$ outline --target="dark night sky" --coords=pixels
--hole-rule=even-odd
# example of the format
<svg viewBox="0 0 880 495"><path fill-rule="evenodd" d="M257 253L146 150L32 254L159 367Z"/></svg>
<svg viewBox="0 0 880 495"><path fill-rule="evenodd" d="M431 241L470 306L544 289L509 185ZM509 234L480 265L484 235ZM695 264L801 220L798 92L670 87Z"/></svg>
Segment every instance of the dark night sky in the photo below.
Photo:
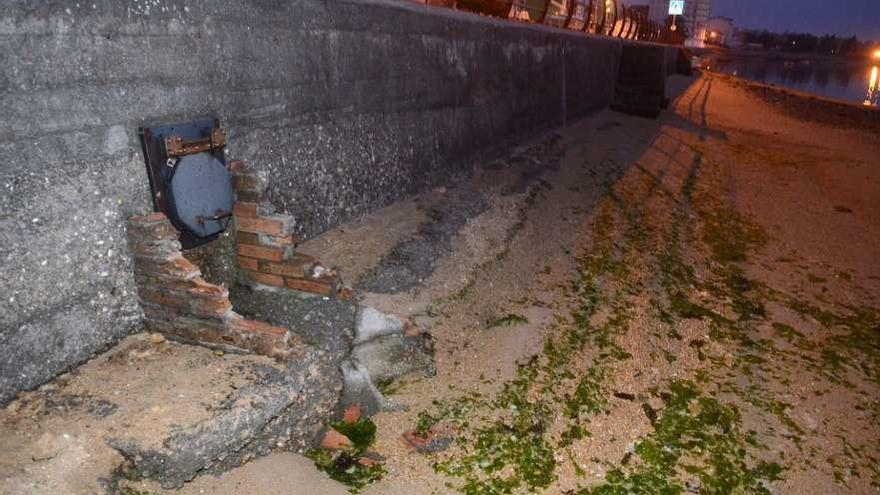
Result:
<svg viewBox="0 0 880 495"><path fill-rule="evenodd" d="M717 16L725 16L734 18L735 24L740 27L751 28L766 28L772 31L782 32L786 31L807 32L818 34L835 34L847 36L855 35L864 40L874 39L880 41L880 0L713 0L713 14Z"/></svg>
<svg viewBox="0 0 880 495"><path fill-rule="evenodd" d="M791 31L848 36L856 35L863 40L880 40L880 0L713 0L713 15L731 17L738 27L764 29L779 32ZM648 4L650 0L623 0L627 4Z"/></svg>

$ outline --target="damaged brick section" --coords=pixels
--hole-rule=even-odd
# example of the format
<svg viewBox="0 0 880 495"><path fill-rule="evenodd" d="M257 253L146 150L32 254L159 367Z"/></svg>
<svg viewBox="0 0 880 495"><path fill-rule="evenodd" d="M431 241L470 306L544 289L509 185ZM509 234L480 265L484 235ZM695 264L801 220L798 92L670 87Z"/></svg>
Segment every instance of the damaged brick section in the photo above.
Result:
<svg viewBox="0 0 880 495"><path fill-rule="evenodd" d="M128 242L132 253L141 306L145 315L145 324L148 330L164 334L183 341L230 350L249 351L283 360L295 359L302 356L306 347L299 338L284 328L244 318L233 310L226 287L209 283L203 279L199 268L183 257L177 231L162 213L154 213L130 218L128 224Z"/></svg>
<svg viewBox="0 0 880 495"><path fill-rule="evenodd" d="M276 213L271 205L264 198L269 185L266 177L258 172L246 168L239 160L229 166L233 174L233 186L237 200L233 211L237 233L237 261L239 266L252 282L268 286L315 294L326 297L351 298L351 290L343 287L337 271L325 267L315 258L295 251L297 239L293 232L295 224L293 217Z"/></svg>

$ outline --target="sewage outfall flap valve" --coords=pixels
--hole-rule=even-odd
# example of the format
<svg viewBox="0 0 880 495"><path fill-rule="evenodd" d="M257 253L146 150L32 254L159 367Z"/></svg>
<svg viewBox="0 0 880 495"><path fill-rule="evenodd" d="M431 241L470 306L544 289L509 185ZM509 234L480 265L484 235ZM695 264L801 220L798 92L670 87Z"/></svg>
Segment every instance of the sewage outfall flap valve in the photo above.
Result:
<svg viewBox="0 0 880 495"><path fill-rule="evenodd" d="M209 118L185 123L157 125L139 128L150 184L154 210L165 214L180 233L180 241L184 249L192 248L210 241L226 230L231 219L234 200L231 177L225 163L225 135L217 119Z"/></svg>

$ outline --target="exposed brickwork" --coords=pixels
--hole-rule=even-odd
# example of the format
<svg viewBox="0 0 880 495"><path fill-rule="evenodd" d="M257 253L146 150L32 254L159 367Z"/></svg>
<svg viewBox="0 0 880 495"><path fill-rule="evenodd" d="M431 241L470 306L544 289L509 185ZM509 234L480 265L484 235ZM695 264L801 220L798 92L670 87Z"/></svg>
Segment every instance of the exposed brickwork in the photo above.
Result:
<svg viewBox="0 0 880 495"><path fill-rule="evenodd" d="M338 274L333 270L328 269L312 257L295 251L297 239L293 232L295 225L293 217L279 214L263 199L269 184L265 176L246 167L239 160L231 164L230 169L233 173L233 184L236 194L237 201L233 211L237 230L237 239L238 264L251 281L260 284L330 297L350 299L354 296L351 289L342 287Z"/></svg>
<svg viewBox="0 0 880 495"><path fill-rule="evenodd" d="M237 215L236 220L237 228L241 231L267 235L273 237L283 237L292 235L293 223L289 217L278 215L253 217Z"/></svg>
<svg viewBox="0 0 880 495"><path fill-rule="evenodd" d="M246 319L234 312L225 287L206 282L196 266L182 256L177 238L178 233L161 212L129 219L128 228L129 245L134 255L140 302L145 315L145 323L149 330L198 344L250 351L281 359L291 359L301 355L305 348L300 340L284 328ZM277 286L284 287L285 281L278 276ZM254 270L258 269L257 260L253 259ZM246 268L250 262L239 260Z"/></svg>
<svg viewBox="0 0 880 495"><path fill-rule="evenodd" d="M238 249L239 255L262 260L279 262L287 259L292 255L292 250L287 250L280 248L262 246L258 246L246 244L239 244Z"/></svg>

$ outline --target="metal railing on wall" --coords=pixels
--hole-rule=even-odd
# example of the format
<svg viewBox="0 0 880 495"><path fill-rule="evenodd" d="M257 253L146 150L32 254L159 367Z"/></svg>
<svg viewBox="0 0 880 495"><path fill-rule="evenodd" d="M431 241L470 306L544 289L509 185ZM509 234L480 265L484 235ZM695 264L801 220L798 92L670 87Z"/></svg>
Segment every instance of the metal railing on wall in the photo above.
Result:
<svg viewBox="0 0 880 495"><path fill-rule="evenodd" d="M655 22L649 19L644 7L628 7L619 0L413 0L415 2L473 12L514 21L538 23L588 33L641 41L670 44L682 44L684 39L680 34L672 30L666 25Z"/></svg>

